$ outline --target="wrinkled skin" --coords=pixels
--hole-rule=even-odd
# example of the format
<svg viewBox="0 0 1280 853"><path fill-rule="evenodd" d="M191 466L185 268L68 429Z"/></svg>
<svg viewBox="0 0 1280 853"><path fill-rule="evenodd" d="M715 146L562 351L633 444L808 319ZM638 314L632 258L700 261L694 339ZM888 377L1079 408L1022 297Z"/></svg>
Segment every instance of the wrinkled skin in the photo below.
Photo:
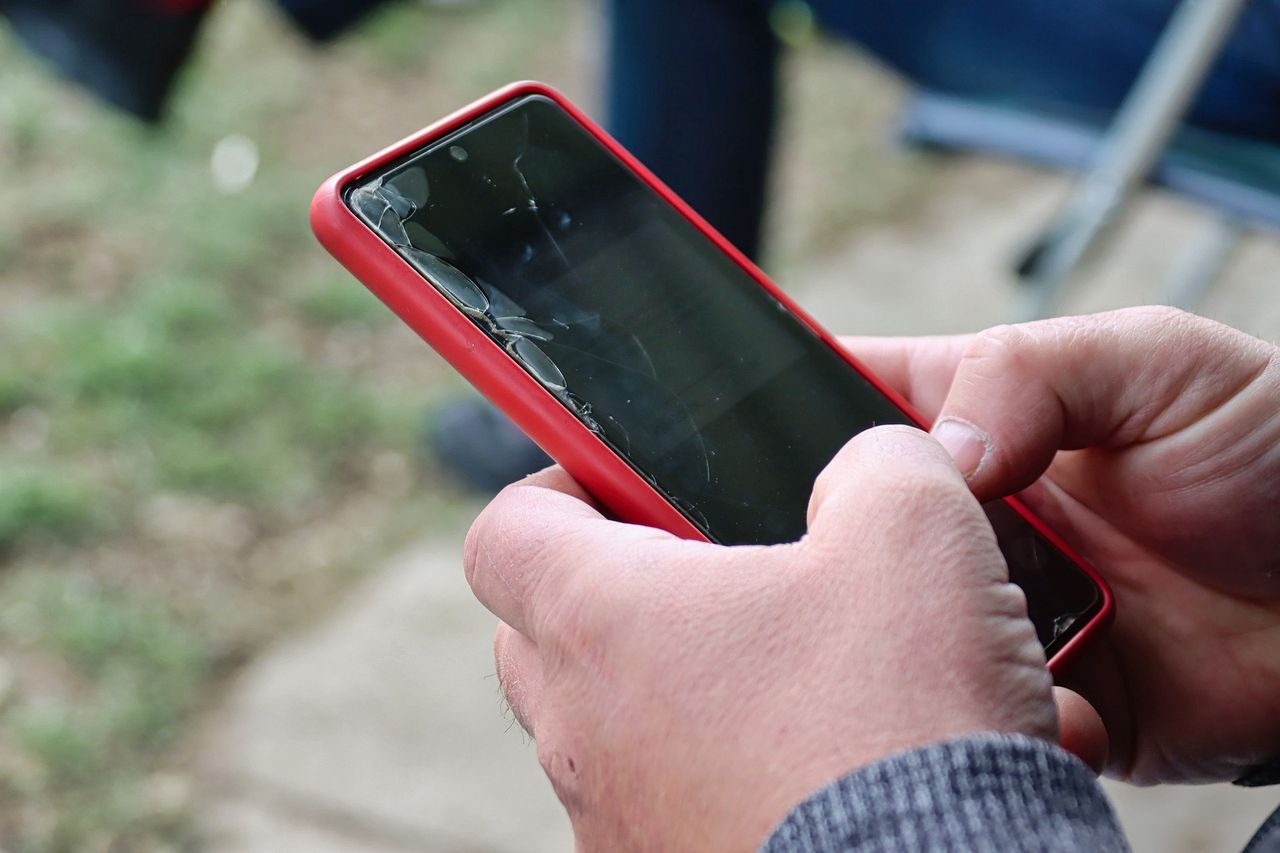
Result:
<svg viewBox="0 0 1280 853"><path fill-rule="evenodd" d="M857 339L845 343L929 417L939 416L934 431L952 450L976 494L984 500L1026 487L1049 471L1027 494L1029 504L1104 574L1116 595L1117 617L1111 633L1066 673L1065 682L1083 694L1101 714L1110 737L1109 774L1138 783L1232 780L1280 754L1280 511L1280 354L1276 347L1210 321L1167 308L1145 308L994 329L969 338ZM1081 754L1105 752L1106 741L1083 702L1062 707L1062 733ZM949 423L972 425L978 437L969 440Z"/></svg>
<svg viewBox="0 0 1280 853"><path fill-rule="evenodd" d="M1140 782L1231 779L1280 753L1280 522L1280 360L1275 347L1210 322L1165 309L1134 310L996 329L968 338L852 339L852 350L937 424L938 442L908 428L884 427L856 436L822 474L810 504L810 532L800 543L764 548L720 547L606 520L564 472L553 468L507 489L476 521L466 547L466 574L480 600L502 620L495 644L500 682L517 718L535 737L541 762L574 824L579 850L751 850L794 803L826 782L896 751L979 731L1014 732L1061 741L1097 766L1104 760L1112 774ZM1109 579L1118 600L1115 626L1066 676L1087 700L1058 689L1058 726L1042 653L977 502L1032 485L1028 500Z"/></svg>
<svg viewBox="0 0 1280 853"><path fill-rule="evenodd" d="M477 521L467 540L467 577L480 600L504 621L495 640L499 680L517 718L535 738L541 762L572 821L580 850L747 850L756 848L787 811L807 794L848 771L899 750L974 732L996 730L1052 739L1058 733L1050 680L1020 589L1012 585L984 513L942 447L922 431L884 426L854 438L823 473L811 498L809 535L799 543L769 547L727 547L681 540L656 530L606 520L563 470L549 469L505 490Z"/></svg>

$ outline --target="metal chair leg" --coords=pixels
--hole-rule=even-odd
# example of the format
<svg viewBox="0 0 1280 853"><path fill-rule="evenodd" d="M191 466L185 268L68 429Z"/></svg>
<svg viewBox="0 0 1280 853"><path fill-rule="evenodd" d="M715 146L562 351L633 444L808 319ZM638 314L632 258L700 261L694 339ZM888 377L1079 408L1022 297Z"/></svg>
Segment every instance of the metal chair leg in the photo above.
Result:
<svg viewBox="0 0 1280 853"><path fill-rule="evenodd" d="M1218 280L1244 235L1245 229L1240 221L1227 215L1217 214L1210 217L1176 260L1166 283L1164 303L1187 310L1194 310L1203 300L1210 287Z"/></svg>
<svg viewBox="0 0 1280 853"><path fill-rule="evenodd" d="M1183 0L1134 86L1126 98L1099 149L1096 165L1078 184L1046 232L1018 269L1029 291L1018 320L1049 315L1063 288L1100 234L1113 222L1134 189L1146 178L1192 102L1248 0Z"/></svg>

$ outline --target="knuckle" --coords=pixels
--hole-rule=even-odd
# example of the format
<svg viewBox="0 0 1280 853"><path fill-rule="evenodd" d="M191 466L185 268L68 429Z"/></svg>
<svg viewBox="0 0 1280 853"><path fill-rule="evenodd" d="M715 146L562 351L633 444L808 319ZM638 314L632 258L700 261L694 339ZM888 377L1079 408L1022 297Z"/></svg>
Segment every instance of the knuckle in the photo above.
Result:
<svg viewBox="0 0 1280 853"><path fill-rule="evenodd" d="M949 457L939 444L921 429L906 425L884 425L863 431L854 437L842 451L840 464L828 466L824 474L831 479L839 478L841 482L851 476L861 479L875 480L881 478L911 482L934 475L944 480L948 475L950 467Z"/></svg>
<svg viewBox="0 0 1280 853"><path fill-rule="evenodd" d="M506 489L484 508L469 528L464 541L463 554L463 563L464 575L469 585L474 589L484 566L485 559L490 553L496 539L496 530L500 526Z"/></svg>
<svg viewBox="0 0 1280 853"><path fill-rule="evenodd" d="M998 616L1013 620L1019 624L1025 623L1030 626L1027 598L1022 588L1011 582L1005 582L1000 584L993 589L991 600L994 614Z"/></svg>
<svg viewBox="0 0 1280 853"><path fill-rule="evenodd" d="M841 452L848 455L842 463L825 471L817 487L822 490L822 506L840 521L835 535L842 541L848 538L850 523L865 532L879 529L896 540L917 537L923 530L943 524L956 524L965 520L966 514L980 517L976 500L941 446L926 434L912 427L886 426L863 432Z"/></svg>
<svg viewBox="0 0 1280 853"><path fill-rule="evenodd" d="M887 424L867 429L854 438L855 446L868 449L873 447L881 456L896 457L909 457L928 453L930 443L926 438L926 433L918 427L904 424Z"/></svg>
<svg viewBox="0 0 1280 853"><path fill-rule="evenodd" d="M474 589L479 571L479 561L486 532L483 526L484 518L483 514L472 523L466 535L463 548L463 568L464 576L469 586Z"/></svg>
<svg viewBox="0 0 1280 853"><path fill-rule="evenodd" d="M1184 347L1191 341L1204 341L1213 335L1216 324L1174 307L1153 305L1113 312L1100 319L1099 332L1122 346L1136 347L1147 352L1150 357L1157 358L1171 348L1176 349Z"/></svg>
<svg viewBox="0 0 1280 853"><path fill-rule="evenodd" d="M1203 322L1203 319L1180 308L1163 305L1150 305L1130 309L1120 314L1136 318L1140 325L1145 325L1159 329L1171 326L1184 326Z"/></svg>
<svg viewBox="0 0 1280 853"><path fill-rule="evenodd" d="M572 564L603 559L587 544L578 542L572 535L535 543L522 559L539 567L535 577L530 577L527 588L536 622L532 627L534 634L559 648L590 646L601 618L600 612L607 596L593 580L595 573L575 570Z"/></svg>
<svg viewBox="0 0 1280 853"><path fill-rule="evenodd" d="M510 563L510 552L522 550L527 533L522 531L518 506L522 485L518 483L505 487L481 512L469 528L464 541L463 552L464 576L473 589L485 580L485 575L496 567Z"/></svg>
<svg viewBox="0 0 1280 853"><path fill-rule="evenodd" d="M954 470L940 464L917 464L900 466L883 471L878 474L880 490L885 496L889 505L902 510L914 509L932 514L941 513L957 513L970 510L975 500L962 479Z"/></svg>
<svg viewBox="0 0 1280 853"><path fill-rule="evenodd" d="M951 470L940 466L930 466L916 471L909 489L914 493L914 502L931 507L938 511L953 513L968 512L976 502L962 479Z"/></svg>
<svg viewBox="0 0 1280 853"><path fill-rule="evenodd" d="M982 331L975 335L968 343L964 355L971 356L1003 355L1025 344L1030 336L1027 325L1001 324Z"/></svg>
<svg viewBox="0 0 1280 853"><path fill-rule="evenodd" d="M1036 345L1036 337L1028 326L1006 324L984 330L972 338L962 354L961 366L973 369L980 366L982 372L1005 376L1018 373L1025 369L1026 353Z"/></svg>

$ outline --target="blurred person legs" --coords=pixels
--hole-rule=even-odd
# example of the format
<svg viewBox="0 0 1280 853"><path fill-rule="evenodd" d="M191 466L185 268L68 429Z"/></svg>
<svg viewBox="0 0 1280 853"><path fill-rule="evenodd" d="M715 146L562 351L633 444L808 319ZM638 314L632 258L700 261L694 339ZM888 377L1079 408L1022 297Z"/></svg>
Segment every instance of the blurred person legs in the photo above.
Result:
<svg viewBox="0 0 1280 853"><path fill-rule="evenodd" d="M749 257L757 256L765 197L765 181L777 107L779 46L769 23L767 5L759 0L611 0L610 59L607 106L611 133Z"/></svg>
<svg viewBox="0 0 1280 853"><path fill-rule="evenodd" d="M374 9L384 4L385 0L277 0L277 4L287 13L296 25L314 40L323 41L335 38L357 23Z"/></svg>
<svg viewBox="0 0 1280 853"><path fill-rule="evenodd" d="M609 73L607 105L611 133L749 257L759 258L770 154L779 103L778 71L781 49L770 23L770 0L609 0ZM1016 102L1033 109L1105 115L1116 109L1173 12L1177 0L1088 0L1064 6L1024 0L997 0L977 5L941 0L911 0L889 5L843 0L817 0L809 5L827 30L858 43L881 61L918 84L950 93ZM1280 99L1280 0L1265 0L1251 8L1190 118L1208 128L1265 137L1280 137L1280 111L1263 107ZM464 482L483 492L527 474L528 465L511 450L506 471L500 475L498 449L516 442L515 428L497 413L481 416L466 402L446 423L466 424L466 441L449 442L446 427L433 430L433 449L444 467Z"/></svg>
<svg viewBox="0 0 1280 853"><path fill-rule="evenodd" d="M749 255L758 257L760 225L777 97L778 48L769 26L771 0L610 0L610 66L608 101L612 129L621 142ZM891 5L843 0L814 0L808 4L827 31L849 39L916 84L952 94L1012 102L1029 109L1085 116L1111 114L1127 93L1172 14L1177 0L1088 0L1064 5L1035 0L998 0L977 4L940 0L907 0ZM1219 132L1275 141L1280 135L1280 0L1260 0L1250 5L1187 118L1192 125Z"/></svg>
<svg viewBox="0 0 1280 853"><path fill-rule="evenodd" d="M160 120L176 77L190 55L202 23L214 0L0 0L0 17L8 19L19 39L33 52L49 61L58 71L108 103L147 121ZM381 0L278 0L295 24L316 41L335 37L385 1Z"/></svg>
<svg viewBox="0 0 1280 853"><path fill-rule="evenodd" d="M637 69L645 86L610 86L613 95L624 89L629 97L621 107L612 101L613 131L645 162L662 162L658 174L749 255L756 251L764 202L764 176L773 127L778 47L766 20L754 3L706 3L681 0L642 0L614 5L628 17L615 23L612 45L614 71ZM502 414L480 402L453 403L427 432L429 448L442 467L461 483L481 493L493 493L551 461ZM650 62L650 51L660 47L660 62ZM684 130L704 121L693 133ZM708 158L707 143L715 149Z"/></svg>
<svg viewBox="0 0 1280 853"><path fill-rule="evenodd" d="M0 0L0 16L8 19L19 39L34 53L45 58L62 74L108 103L149 122L158 120L177 73L187 58L212 0L161 3L157 0Z"/></svg>

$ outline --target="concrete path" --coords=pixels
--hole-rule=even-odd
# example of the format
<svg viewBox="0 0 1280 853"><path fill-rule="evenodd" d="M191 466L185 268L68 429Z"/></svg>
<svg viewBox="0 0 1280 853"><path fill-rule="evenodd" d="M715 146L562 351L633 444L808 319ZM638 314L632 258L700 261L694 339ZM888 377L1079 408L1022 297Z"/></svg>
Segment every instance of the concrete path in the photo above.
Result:
<svg viewBox="0 0 1280 853"><path fill-rule="evenodd" d="M332 617L307 633L276 647L247 669L211 728L199 765L210 805L205 824L214 841L213 851L449 851L455 853L490 851L562 851L572 849L567 824L536 762L533 745L508 719L500 702L491 658L492 618L473 600L460 569L461 533L448 541L424 543L399 556L339 604Z"/></svg>
<svg viewBox="0 0 1280 853"><path fill-rule="evenodd" d="M200 751L199 776L207 807L201 818L215 851L433 851L533 853L572 850L566 821L538 768L532 747L502 713L490 658L491 619L470 597L459 568L462 530L449 540L422 543L377 572L310 631L277 646L244 671L208 730ZM864 229L816 268L785 283L819 319L837 331L869 333L956 332L1002 322L1012 302L1006 264L1052 208L1062 184L1042 176L976 162L945 172L927 208L910 221ZM1236 851L1280 798L1280 792L1234 790L1226 787L1147 790L1110 786L1137 851ZM1177 205L1155 200L1127 227L1106 271L1070 297L1068 310L1090 310L1152 300L1171 246L1181 245L1196 226L1196 218ZM1280 253L1274 241L1249 243L1222 286L1205 302L1206 313L1274 340L1280 332Z"/></svg>

